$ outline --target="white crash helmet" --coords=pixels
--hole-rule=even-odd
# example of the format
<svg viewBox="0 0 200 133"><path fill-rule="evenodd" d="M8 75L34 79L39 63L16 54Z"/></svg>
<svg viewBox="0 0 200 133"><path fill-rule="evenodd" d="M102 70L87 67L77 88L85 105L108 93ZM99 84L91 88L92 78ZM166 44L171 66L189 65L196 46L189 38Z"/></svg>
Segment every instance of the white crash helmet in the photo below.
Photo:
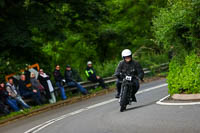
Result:
<svg viewBox="0 0 200 133"><path fill-rule="evenodd" d="M123 60L125 57L132 56L132 52L128 49L124 49L122 52L122 56Z"/></svg>
<svg viewBox="0 0 200 133"><path fill-rule="evenodd" d="M87 65L91 65L92 63L93 62L89 61L88 60Z"/></svg>

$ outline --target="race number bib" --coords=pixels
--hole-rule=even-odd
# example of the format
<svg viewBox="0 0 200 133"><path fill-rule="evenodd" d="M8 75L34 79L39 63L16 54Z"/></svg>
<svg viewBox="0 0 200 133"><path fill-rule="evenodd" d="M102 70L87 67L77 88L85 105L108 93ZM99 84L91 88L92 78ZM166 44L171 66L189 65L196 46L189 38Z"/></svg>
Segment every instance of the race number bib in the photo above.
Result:
<svg viewBox="0 0 200 133"><path fill-rule="evenodd" d="M132 79L132 77L130 76L126 76L126 78L124 78L128 81L131 81Z"/></svg>

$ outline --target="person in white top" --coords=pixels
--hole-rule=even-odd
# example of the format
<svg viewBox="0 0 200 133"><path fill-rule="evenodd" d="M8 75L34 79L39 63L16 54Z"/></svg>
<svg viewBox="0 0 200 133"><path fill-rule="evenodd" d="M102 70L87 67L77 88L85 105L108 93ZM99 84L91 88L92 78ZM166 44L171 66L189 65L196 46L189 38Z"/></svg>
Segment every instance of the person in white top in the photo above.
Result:
<svg viewBox="0 0 200 133"><path fill-rule="evenodd" d="M54 92L54 86L53 88L52 84L50 80L50 76L45 73L44 72L42 68L41 70L40 68L39 73L38 79L40 83L41 83L44 88L44 90L46 93L46 98L48 98L50 103L55 103L56 102L56 98Z"/></svg>

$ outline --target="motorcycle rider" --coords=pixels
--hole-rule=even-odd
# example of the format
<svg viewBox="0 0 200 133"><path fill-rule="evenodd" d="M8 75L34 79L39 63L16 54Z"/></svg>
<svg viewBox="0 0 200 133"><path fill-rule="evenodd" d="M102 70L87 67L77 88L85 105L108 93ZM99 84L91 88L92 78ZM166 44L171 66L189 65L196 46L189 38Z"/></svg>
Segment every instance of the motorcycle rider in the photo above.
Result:
<svg viewBox="0 0 200 133"><path fill-rule="evenodd" d="M135 86L134 89L132 96L132 101L137 101L135 95L139 88L139 79L143 81L144 73L144 72L140 64L134 60L132 58L132 52L128 49L124 49L122 52L122 56L123 60L119 62L118 66L117 67L114 75L118 78L116 85L117 87L117 93L115 97L115 98L119 98L121 90L122 82L124 74L127 72L134 70L134 75L132 75L136 77L137 78L133 80Z"/></svg>

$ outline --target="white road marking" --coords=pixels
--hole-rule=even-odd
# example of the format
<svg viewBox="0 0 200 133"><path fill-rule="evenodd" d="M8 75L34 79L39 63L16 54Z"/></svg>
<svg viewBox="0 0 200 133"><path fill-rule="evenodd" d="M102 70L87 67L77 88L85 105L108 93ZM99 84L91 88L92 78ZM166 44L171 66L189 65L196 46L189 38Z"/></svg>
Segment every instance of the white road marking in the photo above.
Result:
<svg viewBox="0 0 200 133"><path fill-rule="evenodd" d="M89 106L85 108L80 109L75 111L61 116L50 120L45 122L30 129L24 132L25 133L36 133L50 125L58 121L62 120L66 118L80 113L94 108L107 104L111 103L118 100L119 99L115 99L115 98L113 99L109 99L111 100L106 101L96 104ZM164 83L166 84L163 84L153 87L143 90L140 91L136 94L139 94L147 92L163 87L167 86L169 84Z"/></svg>
<svg viewBox="0 0 200 133"><path fill-rule="evenodd" d="M136 94L142 94L140 93L148 92L152 90L158 89L159 88L164 87L168 85L166 82L165 84L163 84L153 87L143 90L140 91Z"/></svg>
<svg viewBox="0 0 200 133"><path fill-rule="evenodd" d="M196 102L182 103L171 103L163 102L164 100L170 96L171 95L168 95L158 101L157 103L156 101L156 104L163 105L169 105L178 106L191 105L196 105L200 104L200 102Z"/></svg>

